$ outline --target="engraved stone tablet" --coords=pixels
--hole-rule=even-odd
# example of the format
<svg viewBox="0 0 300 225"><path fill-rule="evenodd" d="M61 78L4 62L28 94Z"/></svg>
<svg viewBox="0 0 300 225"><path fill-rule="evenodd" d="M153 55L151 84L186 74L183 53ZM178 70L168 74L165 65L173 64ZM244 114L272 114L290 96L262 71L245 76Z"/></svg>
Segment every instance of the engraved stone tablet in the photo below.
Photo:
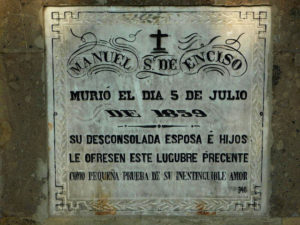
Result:
<svg viewBox="0 0 300 225"><path fill-rule="evenodd" d="M267 208L268 144L268 102L267 91L269 75L268 61L270 36L270 10L266 7L229 8L193 7L147 7L143 8L115 7L50 7L45 9L45 28L47 52L47 75L50 183L50 210L52 215L158 214L171 215L260 215L265 213Z"/></svg>

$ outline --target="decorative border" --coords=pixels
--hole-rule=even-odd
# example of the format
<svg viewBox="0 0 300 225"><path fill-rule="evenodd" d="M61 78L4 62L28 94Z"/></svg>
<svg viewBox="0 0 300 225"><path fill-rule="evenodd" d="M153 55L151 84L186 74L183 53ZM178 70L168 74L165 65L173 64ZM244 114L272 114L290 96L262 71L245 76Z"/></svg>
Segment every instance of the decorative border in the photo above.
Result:
<svg viewBox="0 0 300 225"><path fill-rule="evenodd" d="M200 11L196 10L178 11L174 10L166 11L79 11L65 11L62 13L55 11L51 12L51 18L52 22L51 27L51 44L53 92L53 117L55 177L54 178L56 191L55 194L55 210L54 215L74 215L84 211L89 214L95 213L100 215L111 214L131 214L196 215L194 214L206 215L223 214L244 212L252 214L256 211L261 211L262 185L263 148L264 126L264 106L266 79L266 39L268 11L240 11L236 10L230 11ZM67 199L66 186L67 174L63 169L64 161L67 153L61 149L67 149L66 119L66 114L65 105L58 99L64 99L65 88L64 83L64 76L55 76L54 71L54 51L55 41L60 40L62 36L60 30L60 26L64 23L68 23L72 20L78 21L80 17L87 13L135 13L140 16L132 18L128 16L128 23L132 23L151 20L153 15L159 14L161 18L167 20L168 14L177 13L190 13L187 17L191 22L207 22L213 24L228 24L250 22L257 24L257 37L254 41L253 59L254 71L251 94L252 98L251 133L252 146L250 153L251 162L250 167L251 174L250 183L252 186L249 200L208 198L187 200L174 199L136 200L120 200L72 201ZM180 21L173 21L173 23L180 23ZM60 136L56 137L57 132Z"/></svg>

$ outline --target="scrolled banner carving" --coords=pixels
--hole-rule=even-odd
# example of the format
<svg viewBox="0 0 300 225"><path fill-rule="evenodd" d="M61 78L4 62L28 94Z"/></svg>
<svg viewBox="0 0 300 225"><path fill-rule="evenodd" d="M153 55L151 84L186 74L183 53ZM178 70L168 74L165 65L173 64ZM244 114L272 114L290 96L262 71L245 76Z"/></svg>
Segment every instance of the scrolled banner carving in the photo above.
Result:
<svg viewBox="0 0 300 225"><path fill-rule="evenodd" d="M183 48L179 46L180 49L187 51L181 56L180 61L181 70L186 74L191 75L195 74L202 73L216 72L223 76L226 75L236 77L243 76L246 72L248 67L246 57L239 51L240 45L239 38L244 34L242 34L236 39L227 39L224 44L214 44L221 36L216 36L211 39L208 44L201 43L199 48L192 48L198 43L196 42L201 42L201 37L198 33L194 33L184 38L189 40L183 41L178 41L182 45L187 45L187 47Z"/></svg>
<svg viewBox="0 0 300 225"><path fill-rule="evenodd" d="M145 79L154 76L174 76L181 72L186 75L205 74L212 72L216 72L223 76L239 77L244 75L248 68L248 64L246 58L240 50L241 44L239 40L243 34L242 32L237 39L227 39L224 44L216 42L222 36L215 36L206 44L203 43L202 38L198 33L193 33L178 41L179 44L178 49L185 51L179 56L171 55L163 51L158 54L150 54L142 56L142 60L140 60L140 56L137 49L132 45L136 40L137 35L143 30L139 30L134 34L130 34L128 39L122 37L110 38L108 41L104 40L98 40L95 34L91 32L84 33L82 36L75 35L71 28L71 32L73 36L80 39L83 44L79 45L77 50L71 54L67 62L67 71L70 76L74 78L80 78L86 76L94 75L106 71L115 73L120 75L122 74L135 73L136 78L141 79Z"/></svg>
<svg viewBox="0 0 300 225"><path fill-rule="evenodd" d="M73 36L80 39L83 43L83 44L79 46L77 50L72 53L67 62L67 71L70 76L74 78L80 78L86 76L94 75L104 71L108 71L113 72L119 74L132 72L136 70L138 66L139 62L136 49L127 43L129 43L134 41L139 31L135 34L130 34L131 41L122 37L113 38L108 41L102 40L98 40L95 34L91 32L84 33L81 37L75 35L71 28L71 32Z"/></svg>

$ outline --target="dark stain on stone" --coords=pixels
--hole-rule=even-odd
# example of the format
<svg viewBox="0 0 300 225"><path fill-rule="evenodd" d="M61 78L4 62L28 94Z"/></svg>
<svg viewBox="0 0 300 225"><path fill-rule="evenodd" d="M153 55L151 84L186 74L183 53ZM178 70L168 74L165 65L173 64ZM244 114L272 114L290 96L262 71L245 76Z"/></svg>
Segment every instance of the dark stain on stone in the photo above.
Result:
<svg viewBox="0 0 300 225"><path fill-rule="evenodd" d="M166 1L156 0L147 0L143 1L137 0L126 1L126 3L125 4L123 0L108 0L107 5L118 5L139 6L193 6L208 5L212 5L214 2L214 0L201 0L203 1L195 0L188 0L190 1L182 0L170 0Z"/></svg>
<svg viewBox="0 0 300 225"><path fill-rule="evenodd" d="M203 215L207 216L216 215L216 212L212 212L205 210L205 208L204 204L201 203L196 206L197 210L197 215Z"/></svg>
<svg viewBox="0 0 300 225"><path fill-rule="evenodd" d="M0 225L35 225L36 223L35 221L30 219L24 218L8 217L2 217L4 218L0 218Z"/></svg>
<svg viewBox="0 0 300 225"><path fill-rule="evenodd" d="M281 72L281 70L279 66L278 65L274 65L273 67L273 71L272 82L273 86L275 86L279 83Z"/></svg>
<svg viewBox="0 0 300 225"><path fill-rule="evenodd" d="M290 11L290 15L293 17L300 17L300 9L298 8L292 8Z"/></svg>
<svg viewBox="0 0 300 225"><path fill-rule="evenodd" d="M95 212L95 215L114 215L116 214L116 210L109 202L106 198L102 199L99 199L97 203L97 208L101 210Z"/></svg>
<svg viewBox="0 0 300 225"><path fill-rule="evenodd" d="M114 215L117 213L114 211L99 211L95 212L95 215Z"/></svg>

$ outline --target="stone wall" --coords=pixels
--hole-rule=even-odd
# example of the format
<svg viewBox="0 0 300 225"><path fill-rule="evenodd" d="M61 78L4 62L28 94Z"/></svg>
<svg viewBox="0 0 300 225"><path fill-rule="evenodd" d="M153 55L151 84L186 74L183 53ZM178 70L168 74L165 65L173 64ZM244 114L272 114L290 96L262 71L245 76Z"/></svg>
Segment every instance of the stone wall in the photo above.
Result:
<svg viewBox="0 0 300 225"><path fill-rule="evenodd" d="M300 4L299 0L170 0L149 0L143 1L131 0L127 1L115 0L0 0L0 224L97 224L201 224L236 225L244 224L293 225L300 224L300 175L300 76L299 72L300 64ZM272 5L273 75L272 79L273 101L272 107L273 113L272 122L273 144L271 151L271 179L272 187L270 201L270 216L262 218L249 218L191 217L130 217L100 216L96 218L48 218L48 199L47 130L44 56L45 50L43 32L43 6L66 6L68 5L147 5L232 6Z"/></svg>

